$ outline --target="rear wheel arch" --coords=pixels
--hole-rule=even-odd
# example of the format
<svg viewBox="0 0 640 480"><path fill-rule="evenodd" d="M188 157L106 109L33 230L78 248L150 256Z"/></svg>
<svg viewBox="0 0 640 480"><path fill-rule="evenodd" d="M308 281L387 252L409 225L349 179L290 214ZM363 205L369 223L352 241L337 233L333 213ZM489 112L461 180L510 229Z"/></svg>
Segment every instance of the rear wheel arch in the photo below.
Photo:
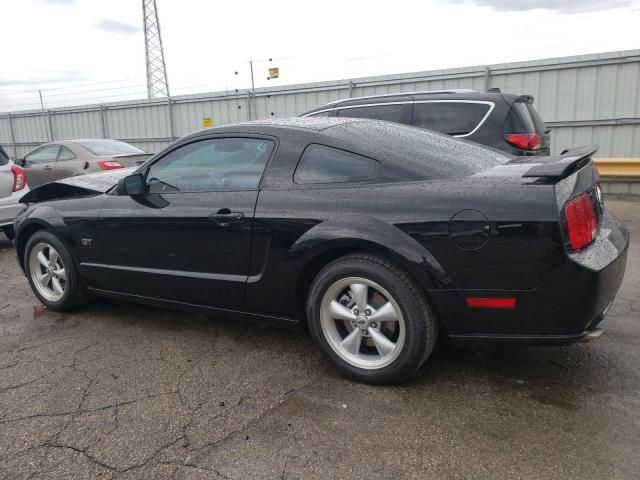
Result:
<svg viewBox="0 0 640 480"><path fill-rule="evenodd" d="M336 259L323 267L312 283L307 302L308 327L314 339L342 373L355 380L370 383L398 383L417 370L425 361L433 350L438 337L440 323L425 292L409 274L386 256L360 250ZM327 327L327 294L330 300L336 293L335 288L342 289L346 283L354 280L358 283L369 284L369 288L382 293L388 303L393 302L399 319L379 319L380 323L369 326L379 333L375 337L387 337L385 342L403 350L394 353L381 350L375 338L378 358L369 356L370 352L355 353L348 347L342 347L362 325L353 323L353 330L345 334L342 330L349 326ZM375 303L375 297L370 297L373 312L382 307ZM400 322L400 330L388 331L389 325L399 325L393 322ZM329 320L329 325L343 321L344 317L338 315L337 320ZM347 359L339 351L346 349L350 354ZM373 338L375 332L370 332L368 322L366 329ZM384 356L396 355L386 361ZM370 310L365 310L367 316L371 315ZM364 345L364 350L372 347ZM384 317L390 314L385 310ZM341 298L340 303L347 305Z"/></svg>
<svg viewBox="0 0 640 480"><path fill-rule="evenodd" d="M409 261L383 245L370 242L352 240L345 244L339 243L314 254L305 264L297 278L296 285L296 296L302 324L307 327L308 318L306 308L310 289L316 277L329 264L341 258L353 255L373 255L384 259L400 270L419 288L426 301L430 306L433 312L437 315L435 308L425 288L412 272L408 265Z"/></svg>

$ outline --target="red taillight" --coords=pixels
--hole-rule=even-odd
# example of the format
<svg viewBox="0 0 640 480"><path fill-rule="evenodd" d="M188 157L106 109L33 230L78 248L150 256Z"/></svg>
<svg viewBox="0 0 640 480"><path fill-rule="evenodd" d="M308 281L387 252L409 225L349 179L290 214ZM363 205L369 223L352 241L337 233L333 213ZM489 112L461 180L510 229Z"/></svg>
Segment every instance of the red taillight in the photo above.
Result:
<svg viewBox="0 0 640 480"><path fill-rule="evenodd" d="M564 208L571 248L577 250L583 248L595 240L597 229L597 224L596 215L589 195L585 193L567 203Z"/></svg>
<svg viewBox="0 0 640 480"><path fill-rule="evenodd" d="M120 162L113 160L109 160L105 161L99 161L97 162L101 170L110 170L114 169L125 168L124 167Z"/></svg>
<svg viewBox="0 0 640 480"><path fill-rule="evenodd" d="M469 307L480 308L492 308L511 309L515 307L516 303L516 299L509 297L505 298L501 297L500 298L492 297L467 297L466 301Z"/></svg>
<svg viewBox="0 0 640 480"><path fill-rule="evenodd" d="M507 142L520 149L524 150L533 151L541 149L543 140L541 135L537 133L519 133L517 134L505 134L504 136Z"/></svg>
<svg viewBox="0 0 640 480"><path fill-rule="evenodd" d="M16 165L12 165L11 170L14 176L13 188L12 191L15 192L22 190L26 185L26 173L24 169Z"/></svg>

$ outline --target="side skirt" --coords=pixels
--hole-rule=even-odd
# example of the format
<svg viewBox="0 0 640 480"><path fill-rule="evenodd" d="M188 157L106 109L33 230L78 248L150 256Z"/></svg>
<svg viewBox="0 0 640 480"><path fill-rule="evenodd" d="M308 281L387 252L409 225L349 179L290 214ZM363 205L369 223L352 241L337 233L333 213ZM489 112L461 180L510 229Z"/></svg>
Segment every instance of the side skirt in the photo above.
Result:
<svg viewBox="0 0 640 480"><path fill-rule="evenodd" d="M200 313L236 320L259 324L266 324L288 328L295 328L300 327L301 323L299 319L295 318L260 314L227 309L217 308L208 306L158 298L120 292L102 289L89 286L88 289L93 295L103 297L132 302L147 305L182 311Z"/></svg>

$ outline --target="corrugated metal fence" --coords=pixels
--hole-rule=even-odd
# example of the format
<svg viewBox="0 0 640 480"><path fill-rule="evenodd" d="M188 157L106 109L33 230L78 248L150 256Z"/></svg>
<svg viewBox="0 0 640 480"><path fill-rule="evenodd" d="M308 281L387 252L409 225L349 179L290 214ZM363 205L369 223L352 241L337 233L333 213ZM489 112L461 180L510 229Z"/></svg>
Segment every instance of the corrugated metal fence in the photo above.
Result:
<svg viewBox="0 0 640 480"><path fill-rule="evenodd" d="M0 142L11 156L20 157L39 144L52 140L79 138L112 138L124 140L151 152L157 152L173 139L202 128L203 117L211 117L216 125L261 118L295 116L306 110L340 98L411 91L465 88L483 91L490 87L498 87L504 92L532 94L536 98L535 106L552 131L552 145L555 153L567 147L588 144L599 144L601 157L640 157L640 50L627 51L477 67L462 68L258 89L252 98L248 90L180 96L169 99L120 102L97 105L60 108L43 111L26 111L0 115Z"/></svg>

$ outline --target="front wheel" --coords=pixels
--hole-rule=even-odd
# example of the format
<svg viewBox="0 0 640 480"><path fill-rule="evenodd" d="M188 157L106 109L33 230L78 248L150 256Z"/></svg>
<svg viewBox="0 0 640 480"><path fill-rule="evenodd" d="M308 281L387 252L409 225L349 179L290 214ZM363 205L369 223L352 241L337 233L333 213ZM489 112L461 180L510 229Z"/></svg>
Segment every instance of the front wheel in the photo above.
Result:
<svg viewBox="0 0 640 480"><path fill-rule="evenodd" d="M43 304L55 311L67 311L86 303L86 294L76 270L75 265L67 248L61 240L49 231L43 230L37 232L28 240L25 250L25 270L33 291Z"/></svg>
<svg viewBox="0 0 640 480"><path fill-rule="evenodd" d="M340 258L327 266L318 274L310 290L307 310L311 334L324 352L342 373L355 380L370 383L398 383L417 370L433 350L437 337L437 324L423 295L403 271L381 257L364 254L357 254Z"/></svg>

